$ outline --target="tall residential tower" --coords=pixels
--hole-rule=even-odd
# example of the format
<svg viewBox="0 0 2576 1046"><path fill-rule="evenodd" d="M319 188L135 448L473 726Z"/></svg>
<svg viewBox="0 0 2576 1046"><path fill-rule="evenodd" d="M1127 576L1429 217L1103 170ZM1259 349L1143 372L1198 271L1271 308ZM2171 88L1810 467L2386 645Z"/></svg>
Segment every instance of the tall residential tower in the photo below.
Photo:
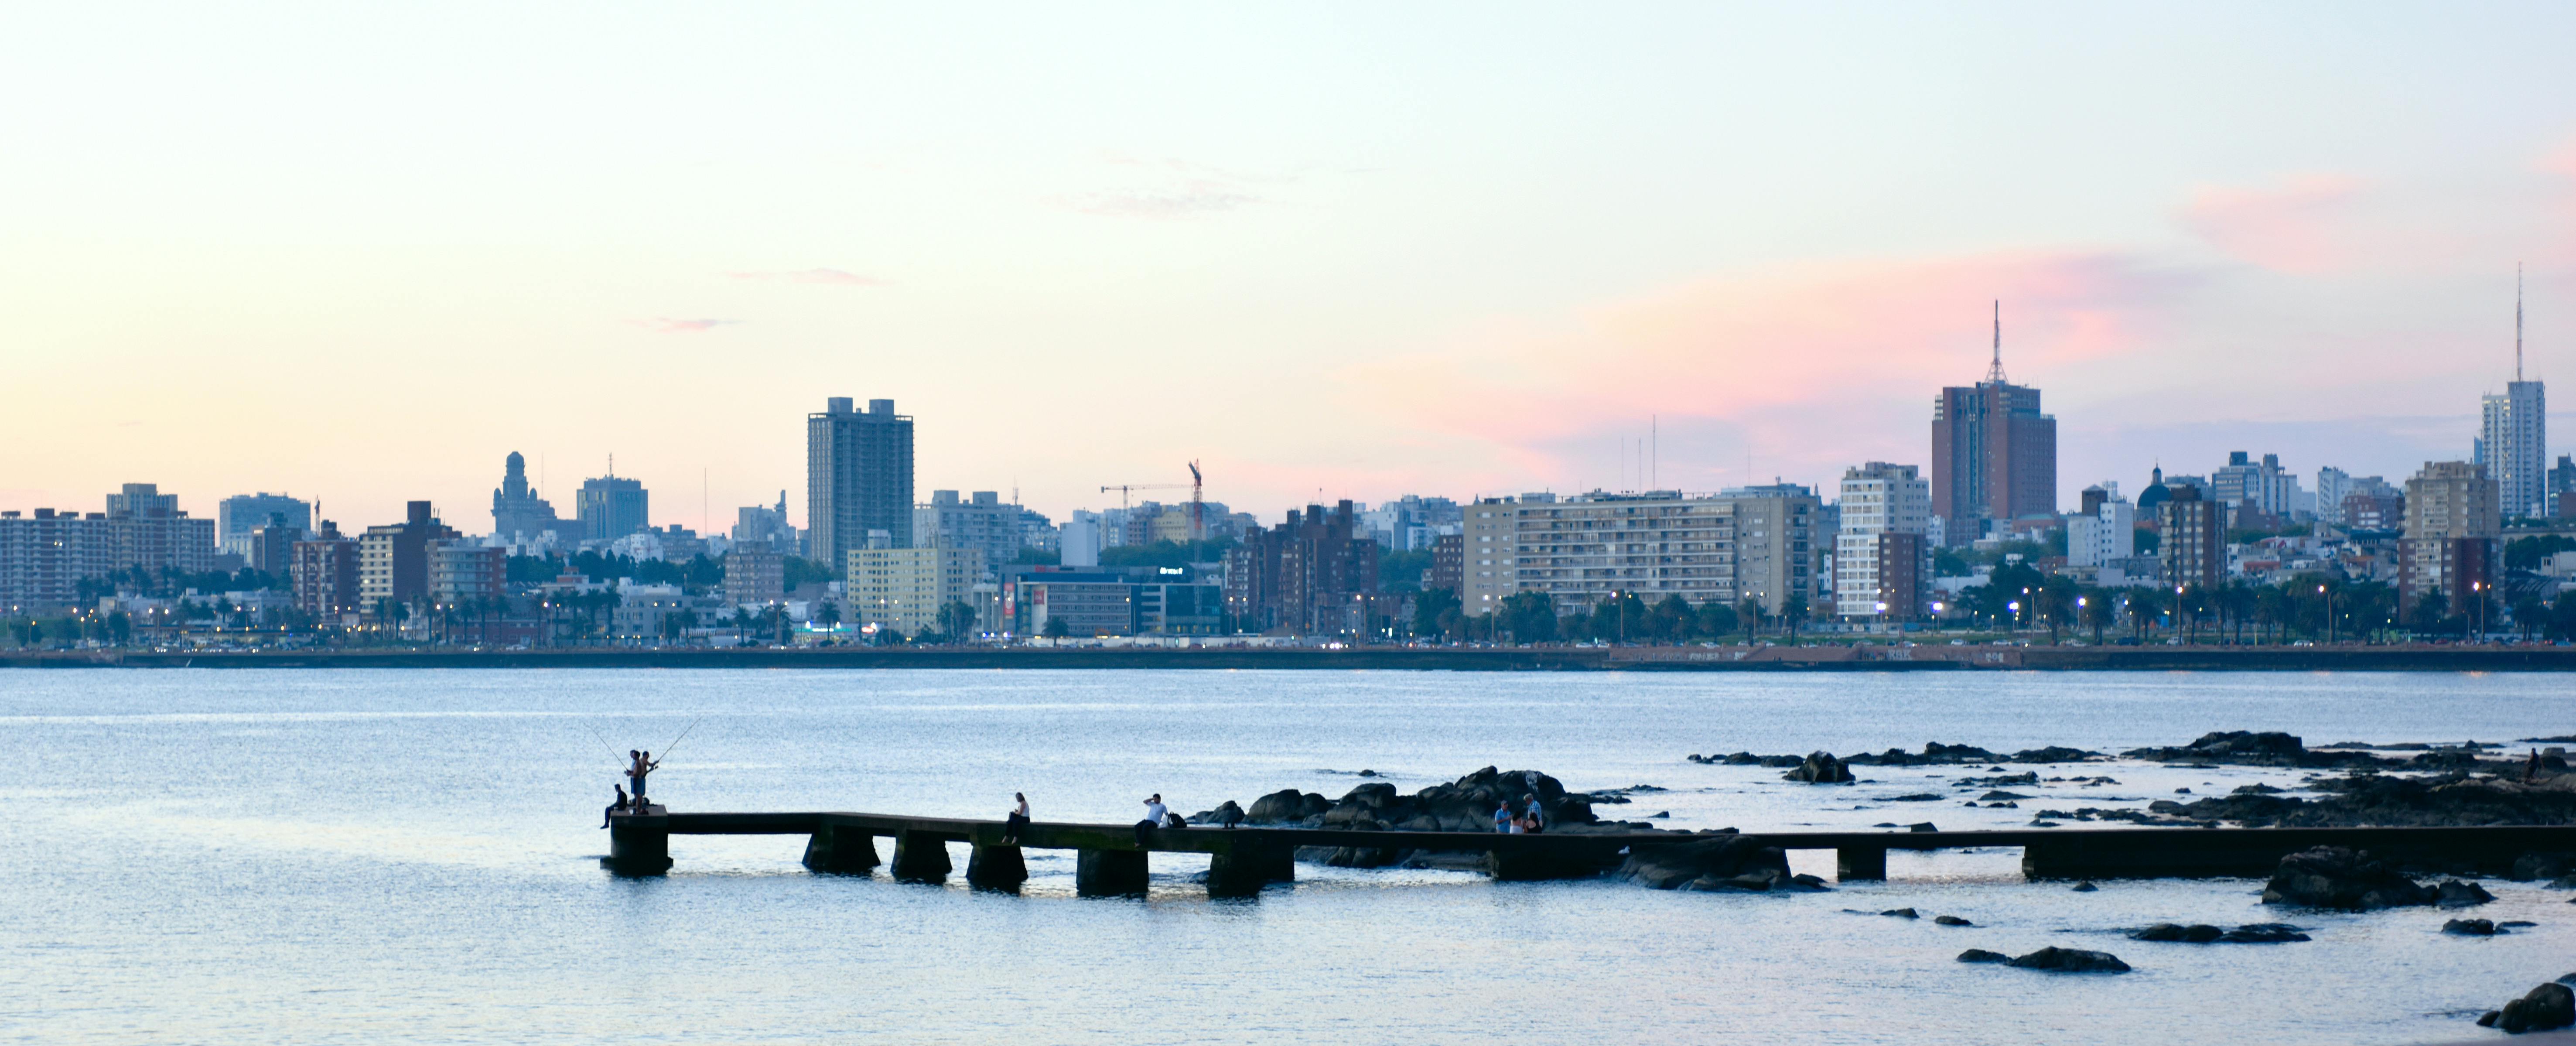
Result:
<svg viewBox="0 0 2576 1046"><path fill-rule="evenodd" d="M866 413L855 412L852 397L829 397L826 411L808 415L808 555L836 566L847 563L850 550L866 548L869 530L887 531L893 547L905 548L913 545L913 418L896 414L893 399L870 399Z"/></svg>
<svg viewBox="0 0 2576 1046"><path fill-rule="evenodd" d="M2489 394L2483 397L2480 435L2476 442L2473 463L2483 465L2499 491L2499 510L2504 518L2548 516L2550 510L2548 497L2544 382L2523 380L2522 313L2518 273L2516 310L2515 377L2502 395Z"/></svg>
<svg viewBox="0 0 2576 1046"><path fill-rule="evenodd" d="M2054 418L2041 412L2041 390L2008 383L2000 362L2000 323L1998 302L1993 358L1987 378L1971 387L1945 387L1937 398L1932 423L1931 512L1943 521L1942 542L1950 546L1966 545L1985 535L1988 523L2055 513L2056 431Z"/></svg>

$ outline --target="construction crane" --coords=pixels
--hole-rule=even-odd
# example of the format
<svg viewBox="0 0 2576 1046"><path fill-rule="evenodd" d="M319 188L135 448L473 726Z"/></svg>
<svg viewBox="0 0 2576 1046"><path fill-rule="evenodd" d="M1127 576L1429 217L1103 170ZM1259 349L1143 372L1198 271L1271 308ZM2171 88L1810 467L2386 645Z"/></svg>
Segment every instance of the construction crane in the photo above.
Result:
<svg viewBox="0 0 2576 1046"><path fill-rule="evenodd" d="M1174 483L1105 485L1099 488L1102 493L1117 491L1122 495L1121 509L1130 507L1129 493L1140 490L1179 489L1185 487L1191 490L1190 517L1190 537L1192 541L1204 540L1206 534L1203 517L1203 476L1198 462L1192 461L1187 464L1193 480L1187 484Z"/></svg>

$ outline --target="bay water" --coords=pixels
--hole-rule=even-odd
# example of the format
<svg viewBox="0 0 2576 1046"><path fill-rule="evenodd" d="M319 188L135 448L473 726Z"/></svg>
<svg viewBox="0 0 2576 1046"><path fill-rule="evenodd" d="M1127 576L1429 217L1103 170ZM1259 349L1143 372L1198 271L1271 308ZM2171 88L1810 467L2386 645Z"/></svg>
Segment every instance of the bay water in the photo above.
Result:
<svg viewBox="0 0 2576 1046"><path fill-rule="evenodd" d="M1964 769L1861 768L1857 786L1798 786L1766 768L1688 763L1689 753L1917 750L1928 740L2010 750L2060 744L2105 751L2185 742L2210 729L2274 729L2323 742L2496 741L2576 732L2564 677L2506 674L1652 673L423 670L400 671L15 671L0 678L0 1041L63 1043L658 1042L1185 1043L1698 1042L2405 1043L2482 1036L2473 1015L2576 967L2576 904L2543 884L2487 883L2500 899L2475 914L2539 925L2486 940L2441 935L2442 912L2283 913L2263 907L2258 880L2104 882L2097 893L2020 880L2016 850L1890 856L1890 880L1784 896L1658 892L1611 880L1499 884L1466 872L1298 868L1299 879L1245 900L1210 900L1195 881L1205 858L1156 854L1145 900L1075 899L1071 854L1030 850L1032 880L1019 896L805 871L798 837L675 837L669 876L621 879L602 870L599 818L629 747L668 752L651 791L675 811L838 810L998 818L1021 790L1043 820L1133 822L1151 791L1186 813L1288 787L1334 795L1373 778L1409 791L1489 766L1550 772L1575 790L1652 786L1598 813L1681 828L2020 827L2043 808L2120 807L2258 782L2298 790L2298 772L2115 764L2039 767L2042 777L2109 776L2029 786L2018 810L1962 806ZM2050 944L2114 951L2137 969L2123 976L2057 976L1953 961L1970 946L2016 954ZM2139 943L2122 931L2162 922L2296 922L2314 941L2266 946ZM1832 879L1832 854L1799 851L1792 864Z"/></svg>

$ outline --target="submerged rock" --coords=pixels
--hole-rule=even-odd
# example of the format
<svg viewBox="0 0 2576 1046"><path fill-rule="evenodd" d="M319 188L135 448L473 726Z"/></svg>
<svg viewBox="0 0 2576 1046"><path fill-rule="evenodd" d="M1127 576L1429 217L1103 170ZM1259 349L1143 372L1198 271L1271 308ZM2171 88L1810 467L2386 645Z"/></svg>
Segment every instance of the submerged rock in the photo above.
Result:
<svg viewBox="0 0 2576 1046"><path fill-rule="evenodd" d="M2011 963L2011 957L1998 952L1981 949L1972 948L1961 952L1956 961L1966 963Z"/></svg>
<svg viewBox="0 0 2576 1046"><path fill-rule="evenodd" d="M2494 936L2500 932L2495 923L2485 919L2451 919L2446 922L2440 931L2445 934L2467 936Z"/></svg>
<svg viewBox="0 0 2576 1046"><path fill-rule="evenodd" d="M2168 923L2159 923L2128 933L2132 940L2202 944L2209 943L2278 943L2303 942L2311 939L2295 927L2277 923L2246 924L2229 930L2206 924L2183 925Z"/></svg>
<svg viewBox="0 0 2576 1046"><path fill-rule="evenodd" d="M2011 959L2007 965L2019 968L2071 973L2087 973L2091 972L2120 973L2128 972L2133 968L2110 953L2097 951L2061 948L2051 946Z"/></svg>
<svg viewBox="0 0 2576 1046"><path fill-rule="evenodd" d="M2071 892L2095 892L2099 889L2097 885L2090 881L2081 881L2071 888Z"/></svg>

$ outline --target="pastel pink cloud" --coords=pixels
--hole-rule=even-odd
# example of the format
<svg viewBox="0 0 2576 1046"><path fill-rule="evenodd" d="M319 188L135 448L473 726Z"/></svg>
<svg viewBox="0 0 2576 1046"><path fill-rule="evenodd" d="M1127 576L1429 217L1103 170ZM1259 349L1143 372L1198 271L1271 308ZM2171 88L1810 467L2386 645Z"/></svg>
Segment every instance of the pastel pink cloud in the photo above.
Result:
<svg viewBox="0 0 2576 1046"><path fill-rule="evenodd" d="M2356 203L2364 188L2362 180L2344 175L2305 173L2262 187L2207 186L2200 189L2183 209L2182 223L2197 235L2228 254L2246 262L2287 273L2309 275L2349 268L2362 258L2363 248L2353 227Z"/></svg>

